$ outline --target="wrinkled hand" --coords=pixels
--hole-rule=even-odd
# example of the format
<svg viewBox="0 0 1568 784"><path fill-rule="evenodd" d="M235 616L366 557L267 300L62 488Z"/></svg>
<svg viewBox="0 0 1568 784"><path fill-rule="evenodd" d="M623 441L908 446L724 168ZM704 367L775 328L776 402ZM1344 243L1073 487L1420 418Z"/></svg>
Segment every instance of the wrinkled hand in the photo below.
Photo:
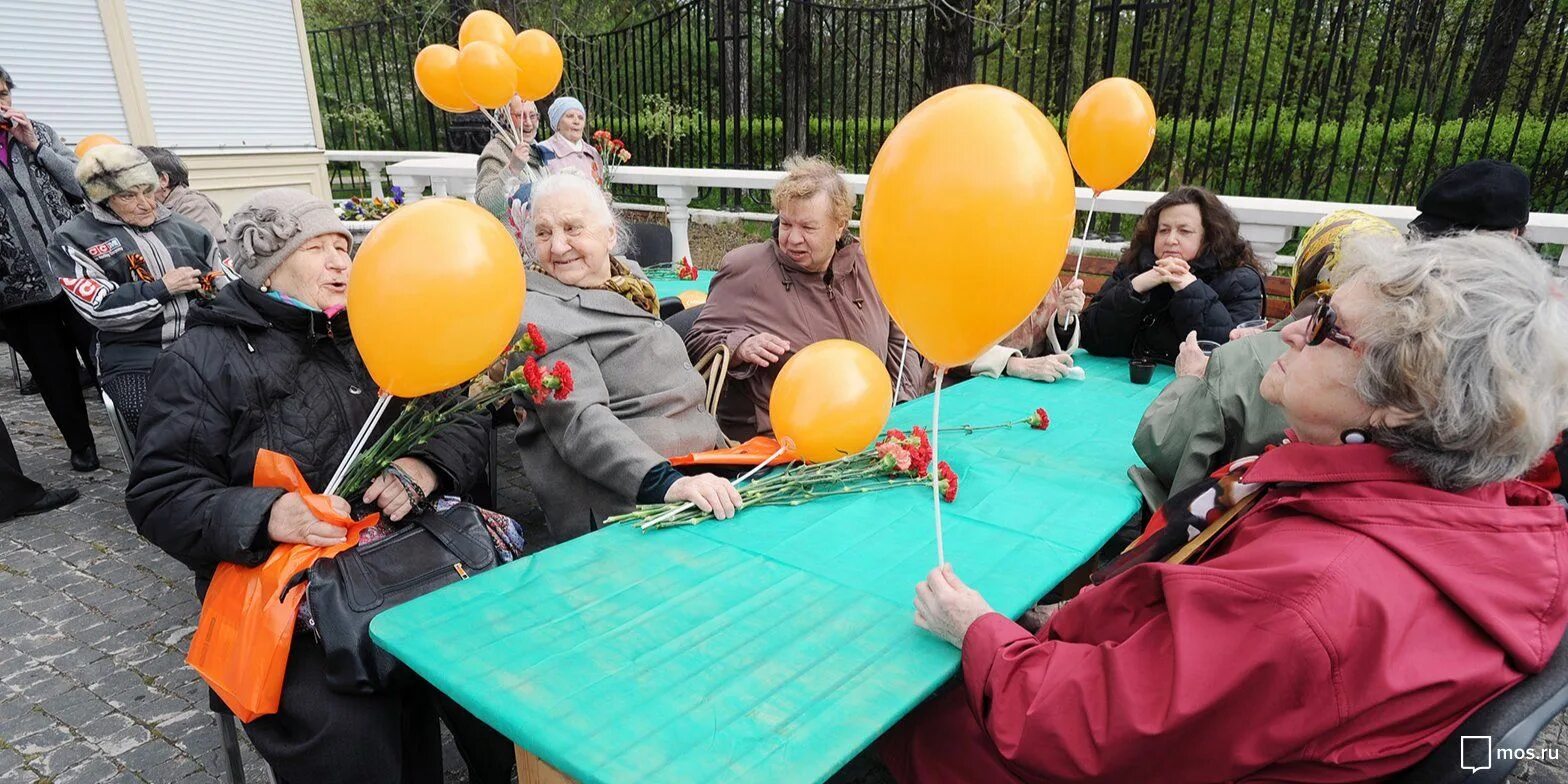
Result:
<svg viewBox="0 0 1568 784"><path fill-rule="evenodd" d="M917 584L915 600L916 611L914 620L916 625L961 648L965 634L974 621L993 610L980 594L966 586L955 574L950 564L944 564L930 572L925 580Z"/></svg>
<svg viewBox="0 0 1568 784"><path fill-rule="evenodd" d="M1229 340L1233 341L1264 332L1267 328L1252 327L1242 328L1238 327L1231 330L1229 334Z"/></svg>
<svg viewBox="0 0 1568 784"><path fill-rule="evenodd" d="M399 481L389 473L384 472L376 477L363 496L364 502L377 505L391 522L397 522L413 511L415 500ZM427 497L434 492L438 479L433 469L417 458L405 457L393 461L393 465L399 466L417 484Z"/></svg>
<svg viewBox="0 0 1568 784"><path fill-rule="evenodd" d="M6 111L11 126L10 131L11 136L30 150L36 151L41 143L35 127L25 113L13 108Z"/></svg>
<svg viewBox="0 0 1568 784"><path fill-rule="evenodd" d="M1056 317L1059 323L1066 324L1071 318L1081 313L1086 303L1086 296L1084 292L1084 281L1079 277L1071 282L1061 290Z"/></svg>
<svg viewBox="0 0 1568 784"><path fill-rule="evenodd" d="M736 510L743 506L740 496L734 484L711 473L683 477L675 482L667 492L665 498L665 502L691 502L704 512L710 513L720 520L724 520L734 516Z"/></svg>
<svg viewBox="0 0 1568 784"><path fill-rule="evenodd" d="M760 333L743 340L736 352L736 358L743 362L765 368L776 362L791 350L790 343L770 333Z"/></svg>
<svg viewBox="0 0 1568 784"><path fill-rule="evenodd" d="M1045 382L1053 382L1063 377L1068 369L1075 363L1069 354L1056 354L1036 358L1012 357L1008 360L1005 369L1006 375L1024 379Z"/></svg>
<svg viewBox="0 0 1568 784"><path fill-rule="evenodd" d="M318 520L306 505L302 496L291 491L277 499L270 508L266 525L269 538L276 543L303 544L318 547L324 547L342 543L346 540L346 529L338 525ZM328 500L334 509L346 516L350 513L350 504L342 497L330 496Z"/></svg>
<svg viewBox="0 0 1568 784"><path fill-rule="evenodd" d="M1019 625L1032 633L1038 633L1046 624L1053 615L1064 606L1065 601L1051 604L1039 604L1029 609L1018 620Z"/></svg>
<svg viewBox="0 0 1568 784"><path fill-rule="evenodd" d="M166 286L170 294L177 294L186 293L198 290L201 286L201 272L193 267L175 267L164 275L161 279Z"/></svg>
<svg viewBox="0 0 1568 784"><path fill-rule="evenodd" d="M1203 354L1202 350L1199 346L1196 331L1190 331L1180 346L1178 355L1175 361L1175 372L1178 377L1185 376L1203 379L1210 357Z"/></svg>

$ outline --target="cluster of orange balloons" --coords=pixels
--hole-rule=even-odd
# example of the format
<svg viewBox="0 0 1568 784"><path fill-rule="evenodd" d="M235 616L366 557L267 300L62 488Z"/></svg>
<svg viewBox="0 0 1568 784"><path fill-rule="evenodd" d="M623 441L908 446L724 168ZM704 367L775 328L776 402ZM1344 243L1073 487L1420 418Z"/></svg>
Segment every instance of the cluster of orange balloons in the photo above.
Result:
<svg viewBox="0 0 1568 784"><path fill-rule="evenodd" d="M559 83L563 72L563 54L554 38L542 30L530 29L514 34L510 23L494 11L480 10L470 14L460 26L458 48L435 43L419 51L414 64L415 81L422 95L434 105L448 112L462 113L483 109L494 110L504 107L516 93L526 100L539 100L549 95Z"/></svg>

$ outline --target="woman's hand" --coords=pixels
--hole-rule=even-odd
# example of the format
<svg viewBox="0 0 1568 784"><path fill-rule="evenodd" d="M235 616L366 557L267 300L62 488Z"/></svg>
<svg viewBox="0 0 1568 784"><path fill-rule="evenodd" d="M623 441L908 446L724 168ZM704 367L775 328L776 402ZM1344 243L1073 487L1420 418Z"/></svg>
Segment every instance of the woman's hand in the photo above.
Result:
<svg viewBox="0 0 1568 784"><path fill-rule="evenodd" d="M41 143L34 126L26 114L13 108L5 111L10 123L10 135L31 151L36 151Z"/></svg>
<svg viewBox="0 0 1568 784"><path fill-rule="evenodd" d="M363 496L364 502L377 505L391 522L398 522L414 509L416 499L407 491L399 480L389 473L381 473L372 483ZM393 464L404 471L427 497L434 492L438 479L433 469L417 458L405 457L394 460Z"/></svg>
<svg viewBox="0 0 1568 784"><path fill-rule="evenodd" d="M171 295L191 292L198 290L201 286L201 272L194 268L181 266L173 269L166 273L161 279Z"/></svg>
<svg viewBox="0 0 1568 784"><path fill-rule="evenodd" d="M1037 634L1049 621L1052 616L1065 605L1065 601L1051 604L1039 604L1029 609L1018 620L1019 625L1032 633Z"/></svg>
<svg viewBox="0 0 1568 784"><path fill-rule="evenodd" d="M1004 371L1005 375L1034 381L1053 382L1064 376L1073 363L1072 357L1066 353L1032 358L1015 356L1008 359Z"/></svg>
<svg viewBox="0 0 1568 784"><path fill-rule="evenodd" d="M668 490L665 497L665 502L690 502L704 512L710 513L720 520L724 520L734 516L737 509L741 508L742 502L739 493L731 482L711 473L683 477L675 482Z"/></svg>
<svg viewBox="0 0 1568 784"><path fill-rule="evenodd" d="M1062 289L1056 314L1057 322L1064 327L1073 318L1081 313L1086 303L1086 296L1084 292L1084 281L1079 278L1072 281Z"/></svg>
<svg viewBox="0 0 1568 784"><path fill-rule="evenodd" d="M1165 280L1175 291L1179 291L1196 280L1196 276L1191 273L1189 264L1184 260L1172 256L1159 261L1155 267L1164 269Z"/></svg>
<svg viewBox="0 0 1568 784"><path fill-rule="evenodd" d="M966 631L979 617L994 611L980 595L957 578L950 564L944 564L930 572L925 580L917 584L915 600L915 624L961 649Z"/></svg>
<svg viewBox="0 0 1568 784"><path fill-rule="evenodd" d="M340 544L346 540L346 528L317 519L306 505L302 496L291 491L277 499L270 508L266 525L269 538L278 543L303 544L318 547L323 547ZM350 513L350 504L341 497L329 496L328 501L335 510L346 516Z"/></svg>
<svg viewBox="0 0 1568 784"><path fill-rule="evenodd" d="M743 362L765 368L776 362L791 350L790 342L769 333L759 333L743 340L735 353L736 358Z"/></svg>
<svg viewBox="0 0 1568 784"><path fill-rule="evenodd" d="M1206 373L1206 367L1211 357L1204 354L1198 344L1198 339L1195 331L1190 331L1181 345L1175 363L1175 372L1178 377L1185 377L1203 378Z"/></svg>
<svg viewBox="0 0 1568 784"><path fill-rule="evenodd" d="M1157 263L1156 266L1135 276L1130 283L1135 291L1140 294L1146 293L1168 282L1165 270Z"/></svg>

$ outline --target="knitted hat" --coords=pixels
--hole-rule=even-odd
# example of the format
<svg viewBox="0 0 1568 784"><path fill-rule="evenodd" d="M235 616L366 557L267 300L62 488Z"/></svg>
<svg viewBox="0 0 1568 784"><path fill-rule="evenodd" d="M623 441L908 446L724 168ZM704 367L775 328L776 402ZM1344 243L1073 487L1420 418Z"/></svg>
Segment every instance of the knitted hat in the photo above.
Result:
<svg viewBox="0 0 1568 784"><path fill-rule="evenodd" d="M586 116L586 110L583 104L578 99L568 96L561 96L552 102L548 110L548 117L551 131L555 131L566 112L575 109L581 112Z"/></svg>
<svg viewBox="0 0 1568 784"><path fill-rule="evenodd" d="M84 189L88 200L97 203L105 202L114 195L132 190L141 186L149 186L155 190L159 185L159 178L156 170L145 155L135 147L121 144L104 144L91 148L80 160L75 170L75 176Z"/></svg>
<svg viewBox="0 0 1568 784"><path fill-rule="evenodd" d="M1329 274L1340 262L1343 239L1354 236L1382 236L1396 240L1400 238L1398 230L1387 221L1354 209L1343 209L1329 214L1307 229L1298 245L1295 262L1291 271L1292 305L1300 304L1308 295L1323 293L1330 288Z"/></svg>
<svg viewBox="0 0 1568 784"><path fill-rule="evenodd" d="M332 205L301 190L275 187L258 193L238 208L226 223L231 264L237 275L258 289L288 257L311 239L326 234L340 234L352 243L352 235L338 217Z"/></svg>
<svg viewBox="0 0 1568 784"><path fill-rule="evenodd" d="M1530 217L1531 182L1528 175L1516 165L1502 161L1483 159L1465 163L1439 176L1416 202L1420 214L1409 226L1422 236L1434 237L1449 233L1478 230L1491 231L1508 231L1525 227Z"/></svg>

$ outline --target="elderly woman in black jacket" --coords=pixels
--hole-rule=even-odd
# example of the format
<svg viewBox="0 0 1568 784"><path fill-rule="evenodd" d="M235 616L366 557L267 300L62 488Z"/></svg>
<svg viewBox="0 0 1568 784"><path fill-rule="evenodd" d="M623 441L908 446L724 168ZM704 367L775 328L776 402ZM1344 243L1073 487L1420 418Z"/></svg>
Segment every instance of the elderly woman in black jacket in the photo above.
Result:
<svg viewBox="0 0 1568 784"><path fill-rule="evenodd" d="M313 518L299 494L251 486L258 448L292 456L311 488L322 489L375 404L377 387L355 349L346 314L350 236L329 204L300 191L277 189L260 193L235 212L228 225L232 264L241 281L222 290L209 306L193 309L188 332L159 358L154 368L126 501L140 533L194 570L201 595L220 561L256 566L280 543L335 544L344 541L344 529ZM507 742L420 681L371 695L334 693L326 687L324 652L312 634L300 627L292 644L278 711L246 724L246 732L282 782L441 781L440 734L432 699L457 738L475 781L507 782L513 760ZM395 463L427 494L462 491L482 472L488 438L483 420L475 416L451 423ZM415 505L402 484L383 474L364 495L394 522ZM333 506L348 513L349 501L333 497Z"/></svg>
<svg viewBox="0 0 1568 784"><path fill-rule="evenodd" d="M1264 274L1248 243L1240 236L1238 220L1214 195L1199 187L1182 186L1160 198L1139 219L1131 242L1115 271L1083 315L1083 346L1096 355L1137 357L1173 361L1186 334L1196 331L1198 339L1224 344L1234 326L1261 317L1264 300Z"/></svg>

